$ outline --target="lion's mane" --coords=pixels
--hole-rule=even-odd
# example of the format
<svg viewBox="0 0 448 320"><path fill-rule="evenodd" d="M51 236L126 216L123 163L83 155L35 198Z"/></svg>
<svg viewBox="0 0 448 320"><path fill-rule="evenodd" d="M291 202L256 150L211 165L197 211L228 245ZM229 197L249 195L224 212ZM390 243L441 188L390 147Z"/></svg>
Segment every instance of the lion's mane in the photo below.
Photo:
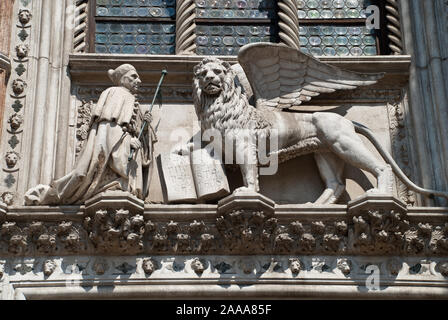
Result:
<svg viewBox="0 0 448 320"><path fill-rule="evenodd" d="M226 74L221 78L222 82L222 89L220 93L216 95L210 95L203 91L200 85L199 76L199 72L195 72L193 84L193 99L199 121L201 121L202 130L213 128L223 132L227 130L238 129L267 129L270 125L262 116L257 109L250 105L247 98L242 89L241 85L236 85L236 75L227 63L215 58L205 58L198 66L198 71L210 63L217 63L225 66L227 70Z"/></svg>

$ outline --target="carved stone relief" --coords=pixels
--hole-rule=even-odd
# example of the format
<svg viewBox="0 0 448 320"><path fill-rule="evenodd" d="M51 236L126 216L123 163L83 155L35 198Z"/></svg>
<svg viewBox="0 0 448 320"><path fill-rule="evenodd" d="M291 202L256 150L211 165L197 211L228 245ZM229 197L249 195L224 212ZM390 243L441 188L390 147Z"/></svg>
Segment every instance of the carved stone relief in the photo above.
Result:
<svg viewBox="0 0 448 320"><path fill-rule="evenodd" d="M19 13L18 14L19 19L20 23L24 25L28 24L31 20L32 16L32 14L29 9L20 9Z"/></svg>
<svg viewBox="0 0 448 320"><path fill-rule="evenodd" d="M20 79L17 79L12 82L12 87L14 94L18 95L17 96L21 95L24 91L27 85L26 82Z"/></svg>
<svg viewBox="0 0 448 320"><path fill-rule="evenodd" d="M270 254L285 255L289 254L306 255L398 255L417 256L432 255L439 256L448 254L448 224L441 222L423 223L410 221L406 213L400 213L387 209L357 211L340 218L323 218L285 220L277 218L271 213L246 209L232 210L218 215L216 220L164 221L149 219L146 214L140 214L127 209L105 209L86 214L82 221L67 221L58 223L41 221L27 222L13 221L5 214L0 229L0 252L1 256L58 255L86 254L97 255L103 253L122 255L153 254L194 254L199 255L212 254ZM149 259L145 264L148 274L154 267ZM340 261L341 271L348 272L349 266ZM392 274L396 268L391 262L390 268Z"/></svg>
<svg viewBox="0 0 448 320"><path fill-rule="evenodd" d="M6 163L8 168L12 168L15 167L20 157L18 153L14 151L11 151L7 152L5 157Z"/></svg>
<svg viewBox="0 0 448 320"><path fill-rule="evenodd" d="M34 280L45 279L73 281L72 284L77 286L90 285L93 279L110 279L119 275L126 275L128 279L163 279L181 273L186 278L196 279L200 278L215 279L219 277L222 281L230 280L235 281L252 278L283 279L300 279L304 281L311 276L313 280L317 278L334 280L336 275L340 279L365 279L369 275L366 271L367 266L374 265L379 268L384 281L382 286L390 285L398 277L410 281L414 280L440 281L440 276L447 277L447 262L441 259L421 260L410 258L399 259L400 268L394 269L393 273L388 274L387 260L377 258L369 260L365 258L348 256L341 258L322 256L318 258L303 257L297 258L289 256L282 257L262 256L204 256L200 258L192 256L173 257L164 255L151 258L153 262L149 270L145 263L149 258L139 256L135 257L99 257L95 258L81 257L72 262L68 259L29 259L25 261L13 260L6 260L1 266L0 277L6 274L15 281L29 277ZM365 286L364 281L351 284ZM71 274L66 270L77 270Z"/></svg>
<svg viewBox="0 0 448 320"><path fill-rule="evenodd" d="M135 97L138 91L141 81L136 69L130 64L123 64L115 69L111 69L107 73L113 85L104 91L95 105L88 103L81 106L80 111L83 116L79 118L77 134L80 140L76 150L82 154L72 171L60 179L55 179L48 185L41 184L33 187L27 191L24 197L25 205L66 205L81 204L104 191L111 190L119 190L126 191L143 200L147 198L152 174L154 145L157 141L154 131L151 125L152 117L149 109L142 107ZM89 143L84 144L86 138Z"/></svg>
<svg viewBox="0 0 448 320"><path fill-rule="evenodd" d="M24 43L17 45L15 48L17 57L20 59L24 59L28 57L29 50L29 46L26 44L22 44Z"/></svg>
<svg viewBox="0 0 448 320"><path fill-rule="evenodd" d="M19 42L15 47L16 58L13 59L14 65L12 66L13 74L18 77L11 82L11 87L12 91L11 98L15 102L11 105L13 112L7 108L5 114L10 114L8 121L9 127L6 132L10 135L6 142L10 146L11 150L7 150L5 156L6 164L3 168L5 178L3 180L5 186L9 189L13 188L17 181L16 176L21 167L18 164L20 157L18 145L21 143L21 136L22 132L21 127L24 121L23 114L20 113L23 108L26 97L27 82L21 77L25 76L28 68L28 57L30 49L28 42L29 40L32 17L33 16L29 8L32 6L31 1L22 1L22 6L17 14L19 24L17 24L17 37L16 42ZM2 194L3 201L9 205L13 204L15 197L12 192L7 191Z"/></svg>
<svg viewBox="0 0 448 320"><path fill-rule="evenodd" d="M405 175L411 178L413 177L411 157L407 135L407 132L405 126L404 115L401 103L387 105L389 116L389 125L392 144L392 151L397 163L402 169ZM398 195L400 199L410 206L416 205L416 200L414 192L407 187L400 179L396 179Z"/></svg>
<svg viewBox="0 0 448 320"><path fill-rule="evenodd" d="M241 68L232 67L227 63L215 58L206 58L194 68L193 96L197 115L203 131L217 130L223 139L235 141L237 158L248 159L239 166L243 175L244 186L234 192L248 191L259 192L259 168L261 164L259 157L261 142L269 136L276 136L278 145L270 151L269 156L274 156L277 162L313 153L321 176L326 186L324 191L314 204L335 204L345 189L342 176L344 163L341 159L368 171L377 178L377 187L367 191L374 194L393 194L393 184L394 174L409 188L427 196L439 195L448 199L448 192L422 189L409 180L391 156L365 126L352 122L338 115L324 112L306 113L279 112L290 109L299 110L303 101L308 101L322 93L334 92L343 89L351 89L376 83L383 76L352 73L326 64L293 48L278 44L262 43L247 45L241 49L238 57ZM280 74L280 79L292 71L293 66L308 75L316 70L320 72L299 83L291 90L294 80L282 89L278 83L278 76L271 78L261 76L268 74ZM357 134L363 135L375 146L386 162L378 160L363 144ZM245 94L248 83L254 89L253 105L249 102ZM329 78L320 76L338 73L338 78L333 80L325 89L320 88ZM328 247L337 246L337 237L326 237L325 242ZM295 124L299 122L306 126L310 132L295 132ZM289 240L280 234L277 240L285 245ZM250 130L249 139L242 139L245 135L244 130ZM314 83L316 76L321 81L317 87ZM333 144L340 145L345 140L344 147L337 147ZM235 84L235 77L240 81ZM217 117L218 113L226 116ZM334 135L335 129L340 134ZM280 132L278 137L273 132ZM345 82L339 82L343 77Z"/></svg>

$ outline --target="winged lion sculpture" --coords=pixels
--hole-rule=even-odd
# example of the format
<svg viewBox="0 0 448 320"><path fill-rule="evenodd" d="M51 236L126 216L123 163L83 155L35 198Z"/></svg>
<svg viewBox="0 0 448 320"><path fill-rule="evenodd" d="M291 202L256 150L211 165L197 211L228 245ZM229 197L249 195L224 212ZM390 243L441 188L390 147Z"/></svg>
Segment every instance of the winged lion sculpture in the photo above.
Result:
<svg viewBox="0 0 448 320"><path fill-rule="evenodd" d="M245 186L235 191L259 191L259 178L257 152L257 139L269 137L275 129L278 136L278 149L269 151L271 155L277 155L280 162L309 153L313 153L321 176L327 187L315 203L320 204L331 204L336 202L345 189L342 175L345 162L371 173L377 178L377 187L367 192L383 194L392 194L393 172L411 189L427 196L440 196L448 198L448 193L420 188L408 179L390 155L379 143L370 130L335 113L321 112L310 113L296 112L285 112L323 93L330 93L340 90L348 90L375 84L384 74L363 74L344 70L324 63L298 50L281 44L265 43L257 43L245 46L241 50L238 57L239 64L232 67L227 63L215 58L206 58L194 68L193 98L197 114L203 130L210 129L218 130L225 138L236 139L243 129L252 130L251 139L237 141L235 152L246 156L247 161L240 166ZM367 137L386 161L378 160L357 134ZM253 95L254 104L250 104L248 98Z"/></svg>

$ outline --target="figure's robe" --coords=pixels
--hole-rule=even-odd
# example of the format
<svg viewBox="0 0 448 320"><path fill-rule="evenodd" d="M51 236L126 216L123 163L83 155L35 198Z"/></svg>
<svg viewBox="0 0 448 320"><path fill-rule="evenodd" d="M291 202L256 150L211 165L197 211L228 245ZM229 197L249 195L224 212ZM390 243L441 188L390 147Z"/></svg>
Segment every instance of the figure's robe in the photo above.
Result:
<svg viewBox="0 0 448 320"><path fill-rule="evenodd" d="M143 116L144 112L139 105L135 105L135 97L126 89L122 87L112 87L103 92L97 104L92 110L92 122L88 137L78 158L74 170L64 177L54 181L48 186L38 186L36 190L28 194L28 201L33 200L33 204L49 205L54 204L79 204L99 193L108 190L118 190L127 191L143 200L147 197L149 188L153 163L153 144L157 141L151 126L147 126L141 140L142 147L134 152L132 160L128 160L131 150L131 139L138 137L144 121Z"/></svg>

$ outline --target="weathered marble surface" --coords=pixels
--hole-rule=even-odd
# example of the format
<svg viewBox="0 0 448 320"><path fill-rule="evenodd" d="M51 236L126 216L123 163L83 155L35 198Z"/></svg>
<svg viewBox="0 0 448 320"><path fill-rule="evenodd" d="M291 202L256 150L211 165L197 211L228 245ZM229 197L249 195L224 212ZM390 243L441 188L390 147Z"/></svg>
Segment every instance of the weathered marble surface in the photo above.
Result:
<svg viewBox="0 0 448 320"><path fill-rule="evenodd" d="M0 131L2 128L3 117L5 105L5 100L7 89L7 81L9 77L11 69L10 52L11 27L12 19L12 14L13 4L14 0L6 0L0 2Z"/></svg>
<svg viewBox="0 0 448 320"><path fill-rule="evenodd" d="M21 77L28 85L22 95L8 95L2 129L1 151L4 162L0 179L2 200L10 206L0 204L0 220L5 232L1 234L0 295L3 299L76 298L230 298L311 298L447 298L446 208L408 208L400 222L409 221L409 230L390 239L406 244L410 251L385 253L386 247L372 245L372 235L384 240L384 223L380 229L370 228L378 224L378 212L350 215L345 205L319 208L292 204L313 201L318 198L324 187L312 158L302 157L282 166L276 179L261 179L261 192L277 202L274 214L278 221L278 244L287 247L292 241L294 254L227 254L174 251L186 244L194 249L202 235L206 244L215 235L215 243L221 234L201 230L213 226L218 218L216 205L188 206L145 205L118 195L96 199L87 206L53 207L21 207L24 192L30 187L63 176L73 169L76 156L77 111L82 99L95 100L108 84L104 70L126 63L136 63L144 82L153 83L158 80L160 70L166 66L177 75L166 82L164 116L158 133L168 138L173 128L183 127L193 132L179 142L186 142L198 129L191 99L192 67L204 58L196 56L152 56L149 62L147 56L84 54L69 55L74 45L72 31L66 24L66 8L72 1L16 1L14 5L11 49L12 71L25 69ZM328 107L344 104L335 111L347 118L367 124L394 155L406 173L426 187L446 189L446 161L443 131L447 124L443 97L448 91L448 80L446 0L436 0L427 5L419 0L399 0L405 39L395 53L403 49L407 56L347 57L322 58L326 62L360 72L387 72L386 77L374 87L341 94L323 95L314 104ZM112 202L122 207L106 209L111 211L105 222L109 236L126 236L125 246L137 244L146 236L146 230L141 231L141 215L145 223L150 220L158 231L172 230L173 244L168 251L106 255L95 249L93 241L79 238L79 231L95 233L103 224L84 220ZM178 30L178 53L191 54L194 49L194 19L190 19L192 0L179 1ZM345 204L376 184L371 175L348 166L345 173L348 193L340 199ZM397 182L397 195L410 205L442 205L441 198L435 201L416 197ZM382 286L380 291L366 292L367 265L379 265ZM324 244L333 248L339 237L344 244L360 240L360 247L353 254L324 252ZM294 33L286 29L296 19L294 10L282 20L283 42L294 41ZM84 273L81 280L85 287L69 286L78 282L63 270L79 264ZM19 21L18 12L25 7L32 11L32 18L24 25ZM152 183L152 198L164 201L160 183ZM298 242L311 243L317 243L314 253L302 252ZM243 183L239 174L229 173L232 190ZM147 104L155 87L144 87L142 103ZM177 141L157 146L156 154L169 151ZM387 24L396 28L397 13L390 10ZM28 247L32 254L14 254L8 251L15 248ZM86 38L78 37L74 52L82 52ZM300 236L289 229L300 230L297 220L306 231ZM112 247L106 240L105 247L117 249L116 238L112 237ZM90 248L81 254L77 245L86 244ZM134 222L131 233L120 226ZM13 144L19 157L14 167L15 155L10 152ZM406 88L412 54L410 88ZM342 221L347 224L347 235L334 234L345 230ZM231 217L224 215L224 223L230 223ZM222 57L235 64L235 57ZM230 230L241 230L237 222ZM91 237L100 245L101 237ZM396 1L388 0L394 10ZM237 240L226 245L240 245ZM1 0L0 5L13 2ZM244 236L241 231L234 239ZM86 1L77 1L82 7Z"/></svg>

